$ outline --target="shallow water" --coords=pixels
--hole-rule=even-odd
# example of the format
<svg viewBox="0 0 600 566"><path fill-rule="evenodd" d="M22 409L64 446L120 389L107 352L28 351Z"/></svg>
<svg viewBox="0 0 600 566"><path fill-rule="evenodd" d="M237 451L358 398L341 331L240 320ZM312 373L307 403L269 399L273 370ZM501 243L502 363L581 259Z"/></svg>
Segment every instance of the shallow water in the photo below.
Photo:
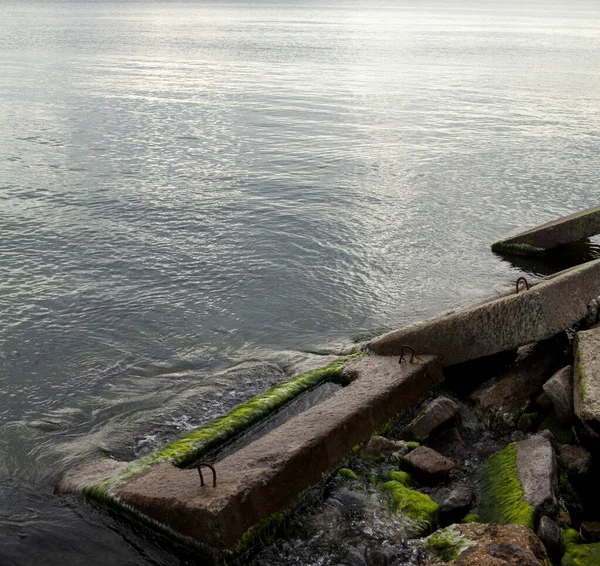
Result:
<svg viewBox="0 0 600 566"><path fill-rule="evenodd" d="M507 288L525 268L541 275L549 269L538 264L510 263L489 252L489 244L509 232L597 204L597 178L600 167L600 23L595 2L515 3L469 2L260 2L256 3L0 1L0 474L0 564L32 564L43 558L49 564L175 564L181 560L145 536L74 499L63 499L52 494L53 477L62 469L100 452L128 459L221 412L274 383L311 357L303 352L332 352L356 337L404 324Z"/></svg>

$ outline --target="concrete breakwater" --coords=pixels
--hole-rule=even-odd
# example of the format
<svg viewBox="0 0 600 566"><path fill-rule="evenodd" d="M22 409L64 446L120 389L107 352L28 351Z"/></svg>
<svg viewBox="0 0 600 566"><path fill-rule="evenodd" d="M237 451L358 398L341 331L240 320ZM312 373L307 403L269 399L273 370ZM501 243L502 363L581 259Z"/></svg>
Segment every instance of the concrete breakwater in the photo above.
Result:
<svg viewBox="0 0 600 566"><path fill-rule="evenodd" d="M553 276L529 288L518 288L511 294L380 337L366 345L364 351L281 385L224 418L133 464L109 460L66 473L59 484L63 491L77 491L200 542L213 557L227 551L243 552L282 520L282 513L313 485L331 480L338 491L367 493L388 503L387 510L403 518L403 526L396 534L400 541L421 540L410 548L430 563L451 562L463 556L461 564L495 564L492 548L510 539L521 541L509 551L526 557L530 564L542 564L568 557L597 552L594 543L584 546L573 526L581 526L586 515L560 502L566 487L558 484L560 472L585 485L600 419L595 393L600 374L595 367L593 342L597 329L579 332L574 346L564 330L575 331L597 323L600 291L600 259ZM216 487L206 466L202 486L197 469L186 469L290 399L330 378L346 385L327 399L223 459L209 462L216 470ZM429 400L416 415L412 413L423 398L439 390L443 368L447 368L447 394ZM456 378L476 384L465 396L464 387L452 390ZM488 443L475 448L474 432L491 435ZM392 563L403 551L394 548L386 563ZM472 525L456 525L474 510L479 515L466 518ZM445 524L450 525L424 539L418 538ZM506 363L502 355L514 351L516 359ZM481 463L474 467L469 454L477 456ZM570 369L575 364L575 395ZM486 524L505 525L493 530ZM528 529L535 529L543 544ZM342 462L345 467L330 475ZM374 549L365 542L371 557ZM465 366L475 361L479 368Z"/></svg>

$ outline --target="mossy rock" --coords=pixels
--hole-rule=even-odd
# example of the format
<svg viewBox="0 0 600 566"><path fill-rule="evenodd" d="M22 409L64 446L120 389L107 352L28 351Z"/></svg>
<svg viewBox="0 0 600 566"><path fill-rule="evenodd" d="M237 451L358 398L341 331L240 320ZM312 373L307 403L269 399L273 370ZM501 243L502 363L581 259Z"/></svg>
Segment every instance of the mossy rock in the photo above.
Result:
<svg viewBox="0 0 600 566"><path fill-rule="evenodd" d="M561 444L570 444L574 439L572 428L568 426L561 424L558 420L554 411L546 417L538 427L538 431L549 430L552 434L557 442Z"/></svg>
<svg viewBox="0 0 600 566"><path fill-rule="evenodd" d="M526 244L510 244L503 241L497 241L491 245L492 252L503 254L510 254L531 257L531 256L538 257L543 256L547 254L547 250Z"/></svg>
<svg viewBox="0 0 600 566"><path fill-rule="evenodd" d="M348 480L357 481L359 481L357 476L355 472L348 468L341 468L337 473L338 476Z"/></svg>
<svg viewBox="0 0 600 566"><path fill-rule="evenodd" d="M463 518L462 522L465 523L477 523L481 522L479 515L475 513L469 513Z"/></svg>
<svg viewBox="0 0 600 566"><path fill-rule="evenodd" d="M444 562L452 562L466 549L477 544L460 533L453 525L437 531L425 539L422 548L432 554L438 559Z"/></svg>
<svg viewBox="0 0 600 566"><path fill-rule="evenodd" d="M573 544L567 547L567 549L561 561L561 566L600 566L600 543L594 543L585 545Z"/></svg>
<svg viewBox="0 0 600 566"><path fill-rule="evenodd" d="M478 511L481 521L487 523L510 524L520 524L529 528L534 529L535 511L531 505L522 500L523 492L518 476L517 465L517 443L511 443L504 449L491 455L483 467L479 480L479 484L481 497Z"/></svg>
<svg viewBox="0 0 600 566"><path fill-rule="evenodd" d="M389 473L389 479L400 483L405 486L410 486L412 482L411 476L407 472L401 471L394 471Z"/></svg>
<svg viewBox="0 0 600 566"><path fill-rule="evenodd" d="M383 484L382 488L391 494L393 512L400 512L406 517L415 523L417 534L422 534L430 530L437 524L439 512L439 506L427 495L416 491L409 488L397 481L392 480Z"/></svg>

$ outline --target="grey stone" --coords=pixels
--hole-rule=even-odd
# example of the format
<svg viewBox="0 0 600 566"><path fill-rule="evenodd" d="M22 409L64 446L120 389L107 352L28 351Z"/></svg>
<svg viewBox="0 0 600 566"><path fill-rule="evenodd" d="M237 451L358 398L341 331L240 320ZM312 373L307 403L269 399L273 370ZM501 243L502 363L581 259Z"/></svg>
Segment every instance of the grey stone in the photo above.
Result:
<svg viewBox="0 0 600 566"><path fill-rule="evenodd" d="M398 452L404 454L408 452L408 447L406 443L402 441L394 441L381 436L372 436L364 447L365 453L372 455L384 454Z"/></svg>
<svg viewBox="0 0 600 566"><path fill-rule="evenodd" d="M588 329L598 323L599 318L600 304L597 297L596 299L592 299L588 305L588 311L582 322L583 329Z"/></svg>
<svg viewBox="0 0 600 566"><path fill-rule="evenodd" d="M528 246L541 249L551 249L563 244L574 242L600 233L600 207L595 207L590 209L572 214L546 223L495 243L492 247L495 251L510 251L510 246L517 248L522 247L521 253L525 253Z"/></svg>
<svg viewBox="0 0 600 566"><path fill-rule="evenodd" d="M547 516L542 516L539 523L537 531L537 535L544 544L550 556L556 556L559 551L561 535L560 529L556 523Z"/></svg>
<svg viewBox="0 0 600 566"><path fill-rule="evenodd" d="M519 351L519 357L515 366L492 379L475 390L468 398L479 411L495 415L502 421L512 426L527 407L531 399L560 365L563 351L569 345L565 332L550 339L531 346L522 347Z"/></svg>
<svg viewBox="0 0 600 566"><path fill-rule="evenodd" d="M592 521L582 521L581 526L581 532L586 542L592 543L600 541L600 522Z"/></svg>
<svg viewBox="0 0 600 566"><path fill-rule="evenodd" d="M344 552L343 562L344 566L367 566L367 563L362 554L357 550L353 548L349 547Z"/></svg>
<svg viewBox="0 0 600 566"><path fill-rule="evenodd" d="M517 443L517 470L519 479L523 492L522 499L534 507L540 513L552 516L556 513L555 489L557 481L557 468L555 455L551 442L542 436L536 435Z"/></svg>
<svg viewBox="0 0 600 566"><path fill-rule="evenodd" d="M267 517L282 510L304 489L321 481L324 472L332 469L346 456L353 446L367 439L372 432L390 421L397 413L407 409L441 380L441 367L432 356L421 356L418 364L399 364L396 359L369 356L353 359L345 364L345 370L355 378L348 386L216 463L217 485L200 486L197 470L177 468L169 462L160 462L123 482L113 484L105 498L118 505L127 506L183 535L199 540L216 550L231 548L247 530ZM63 485L79 485L76 474Z"/></svg>
<svg viewBox="0 0 600 566"><path fill-rule="evenodd" d="M465 485L459 485L452 488L450 492L439 502L440 510L441 514L453 514L468 510L473 502L474 496L473 490L469 487Z"/></svg>
<svg viewBox="0 0 600 566"><path fill-rule="evenodd" d="M594 436L600 436L600 325L589 330L578 332L576 336L574 347L575 360L573 382L573 397L575 413L590 433Z"/></svg>
<svg viewBox="0 0 600 566"><path fill-rule="evenodd" d="M588 450L581 446L575 445L564 444L557 447L557 458L560 465L568 471L578 474L585 474L590 471L592 462L592 455Z"/></svg>
<svg viewBox="0 0 600 566"><path fill-rule="evenodd" d="M401 435L405 438L413 440L423 441L436 429L452 420L460 410L459 405L452 400L446 397L439 397L428 404L414 420L407 426Z"/></svg>
<svg viewBox="0 0 600 566"><path fill-rule="evenodd" d="M442 455L451 459L465 459L468 455L468 451L462 438L460 433L456 427L442 430L434 435L429 442L429 447L440 453Z"/></svg>
<svg viewBox="0 0 600 566"><path fill-rule="evenodd" d="M386 334L369 342L367 348L380 355L391 356L400 355L402 346L407 344L413 347L417 355L426 354L438 355L443 366L448 366L512 349L553 336L578 321L586 315L589 301L600 294L600 260L596 260L547 278L532 286L530 290L504 296L469 308L463 309Z"/></svg>
<svg viewBox="0 0 600 566"><path fill-rule="evenodd" d="M550 398L553 404L558 421L563 424L569 424L573 421L574 415L572 380L573 370L572 366L566 366L554 374L543 386L543 390Z"/></svg>
<svg viewBox="0 0 600 566"><path fill-rule="evenodd" d="M425 483L435 483L447 479L450 472L455 466L454 462L425 446L420 446L411 452L402 459L402 467L406 468L416 475L419 479Z"/></svg>

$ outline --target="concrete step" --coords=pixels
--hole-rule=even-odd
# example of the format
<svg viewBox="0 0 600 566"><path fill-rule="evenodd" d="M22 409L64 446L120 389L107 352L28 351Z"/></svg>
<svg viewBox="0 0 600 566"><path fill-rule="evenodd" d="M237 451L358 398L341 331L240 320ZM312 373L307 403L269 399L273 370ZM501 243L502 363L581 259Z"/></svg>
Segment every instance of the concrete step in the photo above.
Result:
<svg viewBox="0 0 600 566"><path fill-rule="evenodd" d="M170 463L160 463L109 491L114 503L131 508L183 535L191 537L217 550L231 548L248 529L287 506L306 488L319 482L324 473L334 468L356 444L361 442L399 413L409 408L424 394L441 381L442 375L441 367L434 356L422 356L410 363L399 363L396 358L369 356L354 359L346 363L345 370L352 381L348 386L245 447L214 464L217 475L217 485L213 488L209 469L203 469L207 484L201 488L198 471L177 468Z"/></svg>
<svg viewBox="0 0 600 566"><path fill-rule="evenodd" d="M560 218L492 244L492 250L501 253L509 253L524 255L538 254L561 245L578 241L600 233L600 206Z"/></svg>
<svg viewBox="0 0 600 566"><path fill-rule="evenodd" d="M515 293L468 308L460 310L380 336L367 344L367 348L378 355L391 356L400 355L403 345L410 345L417 354L426 353L438 356L444 367L513 349L529 343L547 339L587 316L587 304L600 293L600 259L586 264L567 270L548 278L526 290Z"/></svg>

